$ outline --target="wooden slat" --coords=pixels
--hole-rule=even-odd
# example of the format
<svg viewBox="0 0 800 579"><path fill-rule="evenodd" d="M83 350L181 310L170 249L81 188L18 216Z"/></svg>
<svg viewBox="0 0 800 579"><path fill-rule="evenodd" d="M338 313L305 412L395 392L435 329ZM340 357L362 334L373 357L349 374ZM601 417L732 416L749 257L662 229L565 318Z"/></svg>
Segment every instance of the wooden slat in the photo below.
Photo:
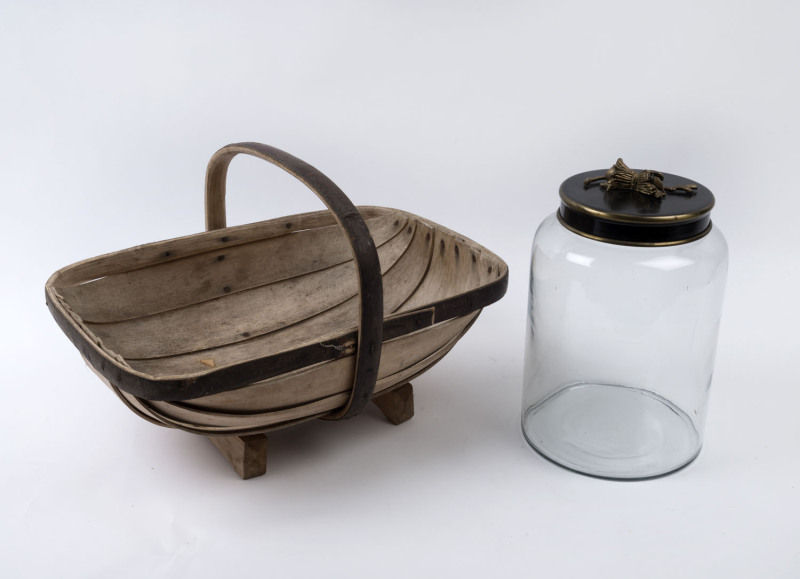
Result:
<svg viewBox="0 0 800 579"><path fill-rule="evenodd" d="M230 287L230 294L225 297L141 318L106 324L85 324L102 341L107 348L126 358L138 359L167 356L207 349L238 342L284 328L340 304L357 294L357 280L354 263L349 261L329 268L245 291L235 292L236 286ZM413 237L413 233L401 232L378 249L382 269L389 269L405 252Z"/></svg>
<svg viewBox="0 0 800 579"><path fill-rule="evenodd" d="M456 238L452 234L436 229L434 233L432 244L432 254L429 269L419 287L397 311L410 311L435 301L458 295L476 288L489 281L487 258L471 244L462 238Z"/></svg>
<svg viewBox="0 0 800 579"><path fill-rule="evenodd" d="M83 283L100 277L118 274L159 263L169 262L189 256L225 248L233 247L240 244L283 235L289 232L328 226L337 223L329 211L318 211L228 228L223 231L205 232L142 245L84 260L70 265L56 272L47 284L60 288L64 286ZM362 213L365 218L374 215Z"/></svg>
<svg viewBox="0 0 800 579"><path fill-rule="evenodd" d="M234 291L242 291L328 268L353 259L347 241L337 224L324 227L305 230L193 255L172 261L104 277L86 283L62 287L59 292L68 302L73 310L86 322L105 323L128 320L168 311L225 296ZM381 246L403 230L407 220L404 216L388 214L369 219L367 223L376 246Z"/></svg>
<svg viewBox="0 0 800 579"><path fill-rule="evenodd" d="M307 368L272 379L256 383L246 388L195 399L182 403L186 407L224 412L264 412L305 403L346 390L352 375L352 356ZM385 342L384 351L378 373L378 381L397 374L427 358L431 353L438 350L464 329L471 319L460 318L430 328L421 332Z"/></svg>
<svg viewBox="0 0 800 579"><path fill-rule="evenodd" d="M244 341L198 352L151 359L127 359L133 368L154 376L166 376L189 375L206 370L205 361L212 360L215 368L226 366L269 353L276 353L299 347L305 343L324 341L329 336L343 335L355 327L359 304L355 296L345 302L296 324ZM393 313L408 297L416 289L427 269L431 229L423 224L416 228L411 223L412 234L405 230L402 235L414 235L404 254L384 273L384 305L385 315Z"/></svg>
<svg viewBox="0 0 800 579"><path fill-rule="evenodd" d="M135 409L171 426L200 434L223 435L263 432L294 422L313 418L334 410L346 402L348 396L347 392L329 395L323 398L299 405L263 412L226 413L216 410L202 410L179 403L144 401L125 393L119 392ZM475 312L468 316L439 325L458 324L460 331L441 347L416 363L406 365L408 360L387 363L402 365L403 370L378 379L375 389L376 394L409 380L423 372L444 356L455 344L480 312ZM329 366L353 361L350 357L304 370L293 377L299 381L291 390L297 391L297 384L314 382L324 385L335 370ZM243 392L243 399L250 409L257 407L262 403L257 402L259 395L250 387L237 392ZM265 391L272 386L264 382ZM385 349L392 341L384 343ZM412 334L399 340L418 335ZM423 334L433 329L419 332ZM319 373L319 378L312 376Z"/></svg>

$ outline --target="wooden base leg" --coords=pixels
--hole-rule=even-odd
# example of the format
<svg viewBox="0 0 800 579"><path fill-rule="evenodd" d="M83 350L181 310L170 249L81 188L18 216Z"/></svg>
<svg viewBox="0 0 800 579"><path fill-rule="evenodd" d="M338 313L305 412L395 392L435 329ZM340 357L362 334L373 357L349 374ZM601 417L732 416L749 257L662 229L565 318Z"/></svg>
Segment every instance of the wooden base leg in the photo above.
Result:
<svg viewBox="0 0 800 579"><path fill-rule="evenodd" d="M411 383L407 383L399 387L395 388L388 392L373 397L372 401L392 424L398 425L412 418L414 414L414 406L413 389Z"/></svg>
<svg viewBox="0 0 800 579"><path fill-rule="evenodd" d="M248 479L260 476L266 473L267 445L268 437L262 433L253 435L228 437L208 437L227 460L242 479Z"/></svg>

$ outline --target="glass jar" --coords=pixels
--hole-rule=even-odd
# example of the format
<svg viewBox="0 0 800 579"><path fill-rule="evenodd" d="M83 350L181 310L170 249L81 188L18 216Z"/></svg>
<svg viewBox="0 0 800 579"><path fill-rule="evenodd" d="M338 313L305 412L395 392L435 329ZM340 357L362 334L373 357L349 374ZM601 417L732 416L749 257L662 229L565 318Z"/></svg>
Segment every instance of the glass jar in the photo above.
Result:
<svg viewBox="0 0 800 579"><path fill-rule="evenodd" d="M523 393L522 430L529 444L543 456L567 468L590 475L619 479L647 478L668 473L691 463L701 449L727 270L728 249L723 235L709 218L715 200L709 189L672 174L630 171L620 159L612 170L579 174L567 179L560 188L561 207L541 224L535 236L532 254ZM623 168L636 176L619 182Z"/></svg>

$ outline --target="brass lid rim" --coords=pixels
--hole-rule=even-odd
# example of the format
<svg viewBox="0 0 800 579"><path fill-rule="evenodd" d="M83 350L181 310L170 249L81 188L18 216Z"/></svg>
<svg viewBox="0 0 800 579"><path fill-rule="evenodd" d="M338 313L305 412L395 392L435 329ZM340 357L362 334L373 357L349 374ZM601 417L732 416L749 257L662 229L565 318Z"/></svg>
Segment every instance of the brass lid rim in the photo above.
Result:
<svg viewBox="0 0 800 579"><path fill-rule="evenodd" d="M582 213L592 217L612 222L616 222L646 225L687 222L693 221L703 217L712 211L714 204L713 199L709 205L701 211L675 215L649 216L632 215L608 212L588 207L571 199L561 190L559 194L562 203L574 211Z"/></svg>
<svg viewBox="0 0 800 579"><path fill-rule="evenodd" d="M591 240L601 242L632 247L663 247L680 245L696 241L708 235L712 229L713 223L709 218L708 224L700 233L687 237L682 237L661 241L638 241L595 235L577 228L569 224L562 214L560 209L556 213L557 218L561 225L571 232Z"/></svg>

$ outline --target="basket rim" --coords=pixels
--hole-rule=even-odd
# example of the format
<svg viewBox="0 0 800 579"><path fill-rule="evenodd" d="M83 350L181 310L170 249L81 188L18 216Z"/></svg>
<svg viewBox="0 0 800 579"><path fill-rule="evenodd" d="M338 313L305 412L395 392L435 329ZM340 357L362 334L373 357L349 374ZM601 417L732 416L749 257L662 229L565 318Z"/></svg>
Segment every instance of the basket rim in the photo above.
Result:
<svg viewBox="0 0 800 579"><path fill-rule="evenodd" d="M310 219L321 218L324 223L328 210L293 215L145 244L79 261L58 270L49 278L45 286L46 304L59 326L91 366L116 388L142 399L164 401L183 401L237 389L304 367L352 355L357 341L357 329L296 348L185 376L155 377L131 368L121 357L106 349L81 321L57 291L59 283L85 268L91 273L91 266L99 263L118 264L117 258L126 254L146 254L149 249L154 249L154 255L164 247L201 238L214 239L250 231L259 226L279 225L289 220L300 223ZM411 311L387 315L383 319L383 340L387 341L478 310L499 300L505 295L508 283L508 266L501 258L476 242L430 220L402 210L375 206L357 206L358 211L366 217L384 214L398 214L414 219L451 236L459 242L470 246L497 263L499 275L496 279L454 296L426 304ZM84 281L169 261L162 258L157 261L142 261L135 267L114 270L110 273L90 276ZM187 256L177 254L170 261Z"/></svg>

